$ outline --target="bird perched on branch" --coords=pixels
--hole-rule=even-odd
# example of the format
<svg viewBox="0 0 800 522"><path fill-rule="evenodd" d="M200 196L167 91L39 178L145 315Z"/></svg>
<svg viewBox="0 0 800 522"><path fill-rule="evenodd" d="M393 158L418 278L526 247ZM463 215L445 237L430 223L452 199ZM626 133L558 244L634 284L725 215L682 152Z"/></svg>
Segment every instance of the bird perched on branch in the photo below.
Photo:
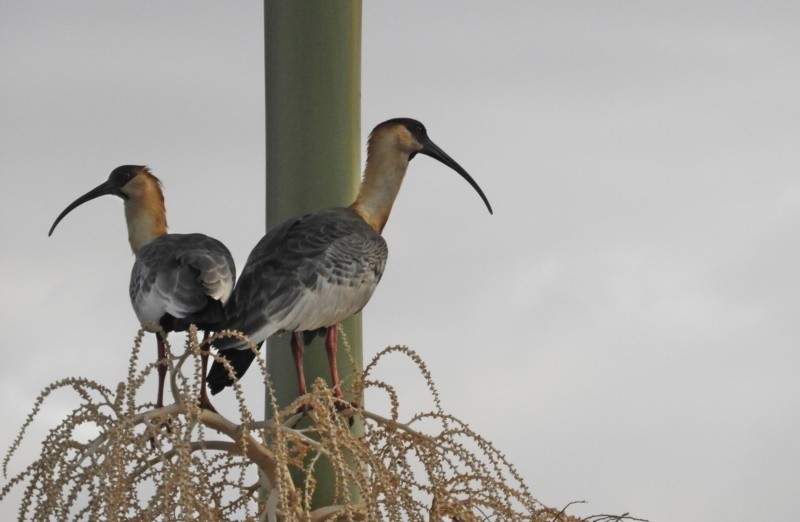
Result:
<svg viewBox="0 0 800 522"><path fill-rule="evenodd" d="M386 121L375 127L368 140L368 152L364 175L355 201L349 206L321 210L283 222L266 234L252 250L226 309L227 329L241 331L258 345L275 333L290 332L300 395L306 394L303 360L304 344L303 333L326 328L326 348L334 393L339 398L343 397L336 364L337 325L363 308L371 297L383 273L388 253L387 245L381 235L411 159L420 154L432 157L459 173L478 193L491 214L492 208L480 187L461 166L430 140L423 124L413 119L399 118ZM227 339L215 343L220 354L228 359L238 377L242 377L256 356L242 341ZM222 364L215 360L208 377L208 385L214 395L233 383Z"/></svg>
<svg viewBox="0 0 800 522"><path fill-rule="evenodd" d="M80 205L103 195L114 195L123 199L130 246L135 256L129 289L132 306L140 323L150 332L186 331L192 323L205 332L206 339L210 330L217 330L224 321L224 306L230 297L235 283L235 266L230 252L220 241L202 234L167 234L166 210L160 181L144 166L124 165L113 170L107 181L77 199L61 212L53 224L48 235L52 234L59 222L71 211ZM167 370L165 340L157 334L159 384L156 406L163 407L163 389ZM206 392L205 381L207 353L203 357L203 379L200 402L203 407L213 410Z"/></svg>

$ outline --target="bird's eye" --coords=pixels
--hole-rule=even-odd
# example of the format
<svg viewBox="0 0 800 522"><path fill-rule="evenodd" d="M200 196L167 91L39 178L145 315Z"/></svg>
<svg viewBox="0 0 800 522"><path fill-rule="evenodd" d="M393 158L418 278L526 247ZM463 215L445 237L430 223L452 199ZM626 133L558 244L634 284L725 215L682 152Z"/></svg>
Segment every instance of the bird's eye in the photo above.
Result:
<svg viewBox="0 0 800 522"><path fill-rule="evenodd" d="M123 166L119 167L112 172L110 176L110 180L117 186L121 187L125 185L134 178L137 173L134 169L129 166Z"/></svg>
<svg viewBox="0 0 800 522"><path fill-rule="evenodd" d="M415 130L417 134L423 134L424 132L424 128L421 126L417 126Z"/></svg>

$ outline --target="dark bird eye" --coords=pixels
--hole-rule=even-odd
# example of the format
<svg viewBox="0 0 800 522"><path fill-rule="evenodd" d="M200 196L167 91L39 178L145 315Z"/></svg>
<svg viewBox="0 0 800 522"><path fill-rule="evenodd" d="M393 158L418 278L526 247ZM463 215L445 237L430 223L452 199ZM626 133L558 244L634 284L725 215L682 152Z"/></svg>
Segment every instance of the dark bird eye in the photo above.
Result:
<svg viewBox="0 0 800 522"><path fill-rule="evenodd" d="M110 179L116 186L121 187L128 183L132 179L135 177L140 167L126 165L118 167L111 172Z"/></svg>
<svg viewBox="0 0 800 522"><path fill-rule="evenodd" d="M423 134L424 132L424 128L421 126L417 126L415 130L418 134Z"/></svg>

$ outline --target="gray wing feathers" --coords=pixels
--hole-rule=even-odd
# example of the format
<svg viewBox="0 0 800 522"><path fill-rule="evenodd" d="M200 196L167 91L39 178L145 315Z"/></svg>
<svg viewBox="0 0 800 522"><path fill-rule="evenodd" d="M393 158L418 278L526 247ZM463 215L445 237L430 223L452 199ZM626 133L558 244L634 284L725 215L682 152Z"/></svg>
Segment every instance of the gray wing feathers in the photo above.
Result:
<svg viewBox="0 0 800 522"><path fill-rule="evenodd" d="M161 237L144 246L137 254L131 278L130 295L133 306L141 322L158 321L164 313L180 318L203 309L209 298L226 302L231 295L235 280L235 270L233 260L227 248L217 240L201 234L171 234Z"/></svg>
<svg viewBox="0 0 800 522"><path fill-rule="evenodd" d="M285 222L265 235L251 253L228 307L229 327L255 336L256 343L279 330L293 331L333 325L361 309L369 299L383 272L388 253L385 241L350 208L334 208L317 212Z"/></svg>
<svg viewBox="0 0 800 522"><path fill-rule="evenodd" d="M192 280L189 277L189 270L182 270L180 278L185 285L196 286L197 281L202 285L205 295L211 298L226 303L232 292L234 284L233 262L229 253L226 257L220 252L207 249L193 249L180 251L177 256L183 267L191 268L198 272L196 279Z"/></svg>

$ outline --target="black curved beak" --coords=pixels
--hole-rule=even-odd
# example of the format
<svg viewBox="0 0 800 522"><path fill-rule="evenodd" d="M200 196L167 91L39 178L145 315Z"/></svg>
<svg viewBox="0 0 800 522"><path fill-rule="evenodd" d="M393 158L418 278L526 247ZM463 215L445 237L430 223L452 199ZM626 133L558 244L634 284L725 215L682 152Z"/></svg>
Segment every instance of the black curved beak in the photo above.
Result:
<svg viewBox="0 0 800 522"><path fill-rule="evenodd" d="M113 186L108 180L77 199L61 212L54 222L48 233L48 237L51 236L58 223L70 212L77 207L84 203L104 195L115 195L127 200L127 196L118 188Z"/></svg>
<svg viewBox="0 0 800 522"><path fill-rule="evenodd" d="M446 153L428 138L426 137L422 144L423 148L417 152L433 158L439 161L459 173L479 194L486 206L490 214L494 214L492 208L486 196L475 180L454 160Z"/></svg>

